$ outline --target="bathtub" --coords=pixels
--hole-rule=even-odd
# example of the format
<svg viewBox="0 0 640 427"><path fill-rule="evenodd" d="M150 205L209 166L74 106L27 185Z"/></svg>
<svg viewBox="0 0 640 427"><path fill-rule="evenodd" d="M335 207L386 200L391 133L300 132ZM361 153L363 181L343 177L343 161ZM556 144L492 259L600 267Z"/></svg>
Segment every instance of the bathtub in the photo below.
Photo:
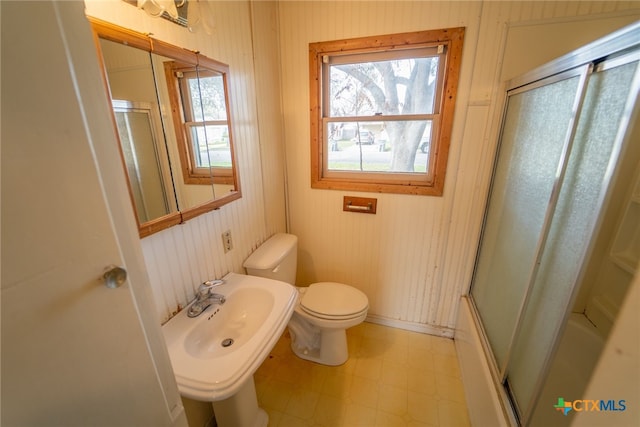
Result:
<svg viewBox="0 0 640 427"><path fill-rule="evenodd" d="M593 371L603 350L605 341L593 324L582 314L572 313L567 324L548 376L542 391L530 426L569 426L575 415L575 411L570 411L565 417L553 407L561 396L566 401L588 398L584 394Z"/></svg>
<svg viewBox="0 0 640 427"><path fill-rule="evenodd" d="M554 426L568 426L572 420L574 415L570 412L566 417L553 407L561 396L568 401L582 398L592 372L604 347L604 340L583 314L572 314L568 322L532 419L529 425L549 427ZM496 386L492 378L490 366L485 354L479 332L476 326L471 307L467 297L462 297L459 308L455 336L455 342L471 424L481 426L504 426L517 425L514 415L509 405L502 404L508 400L502 386Z"/></svg>
<svg viewBox="0 0 640 427"><path fill-rule="evenodd" d="M502 404L504 396L500 395L504 393L501 387L496 386L492 378L488 360L486 359L479 332L476 328L471 306L467 296L462 296L458 311L454 340L463 383L470 421L472 426L492 426L499 427L517 425L509 408L505 408Z"/></svg>

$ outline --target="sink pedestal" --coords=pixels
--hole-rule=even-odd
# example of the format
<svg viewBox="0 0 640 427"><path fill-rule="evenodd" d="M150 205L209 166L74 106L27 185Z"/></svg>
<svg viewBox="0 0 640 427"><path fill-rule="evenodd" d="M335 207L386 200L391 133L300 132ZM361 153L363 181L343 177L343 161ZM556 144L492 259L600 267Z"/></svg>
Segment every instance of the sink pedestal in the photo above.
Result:
<svg viewBox="0 0 640 427"><path fill-rule="evenodd" d="M236 393L232 396L226 399L213 402L214 414L218 427L266 427L268 423L268 415L264 410L258 407L257 397L255 387L253 376L250 376Z"/></svg>

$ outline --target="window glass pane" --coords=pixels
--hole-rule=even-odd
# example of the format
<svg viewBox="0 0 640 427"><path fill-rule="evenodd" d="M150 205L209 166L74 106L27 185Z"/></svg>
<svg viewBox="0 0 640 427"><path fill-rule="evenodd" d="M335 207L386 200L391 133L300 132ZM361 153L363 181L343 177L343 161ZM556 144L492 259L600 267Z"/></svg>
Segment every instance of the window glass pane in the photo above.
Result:
<svg viewBox="0 0 640 427"><path fill-rule="evenodd" d="M346 122L328 122L326 132L328 136L327 148L328 158L328 170L352 171L359 172L364 171L387 172L410 172L427 173L429 161L428 159L432 124L431 120L417 120L413 121Z"/></svg>
<svg viewBox="0 0 640 427"><path fill-rule="evenodd" d="M434 114L434 97L438 72L438 57L427 57L360 63L331 65L329 79L329 117L348 117L382 115Z"/></svg>
<svg viewBox="0 0 640 427"><path fill-rule="evenodd" d="M216 125L188 124L191 138L193 154L196 164L195 166L199 168L218 167L222 167L231 168L231 155L229 145L229 134L227 125Z"/></svg>
<svg viewBox="0 0 640 427"><path fill-rule="evenodd" d="M202 121L227 120L226 104L225 99L223 75L210 75L204 76L200 75L199 79L196 77L188 79L191 104L191 108L194 116L192 121ZM204 103L200 100L204 98Z"/></svg>

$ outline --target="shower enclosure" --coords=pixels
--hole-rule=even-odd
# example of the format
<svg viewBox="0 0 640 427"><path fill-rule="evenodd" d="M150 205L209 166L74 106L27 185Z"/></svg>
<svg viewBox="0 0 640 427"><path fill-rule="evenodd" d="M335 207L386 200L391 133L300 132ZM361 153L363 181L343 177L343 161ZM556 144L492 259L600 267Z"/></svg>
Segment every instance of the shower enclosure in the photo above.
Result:
<svg viewBox="0 0 640 427"><path fill-rule="evenodd" d="M553 409L553 402L539 402L572 311L583 313L585 308L575 306L578 294L604 256L615 256L615 250L595 250L598 240L624 252L629 270L634 273L640 253L640 205L624 231L613 237L608 230L622 227L617 211L630 212L624 206L626 194L637 194L640 203L640 188L631 177L639 164L639 141L631 138L637 118L637 104L640 85L640 25L635 25L590 45L508 83L500 140L475 268L470 296L475 317L485 343L495 383L502 388L521 425L563 424L567 420ZM535 414L539 411L559 416L544 420ZM543 395L559 397L549 385ZM584 396L563 396L570 401Z"/></svg>

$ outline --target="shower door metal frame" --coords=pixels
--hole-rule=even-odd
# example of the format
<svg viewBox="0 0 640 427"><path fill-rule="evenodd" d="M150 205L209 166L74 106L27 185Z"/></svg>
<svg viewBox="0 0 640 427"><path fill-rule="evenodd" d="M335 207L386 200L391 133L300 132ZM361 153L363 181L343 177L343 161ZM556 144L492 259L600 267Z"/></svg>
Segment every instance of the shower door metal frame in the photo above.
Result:
<svg viewBox="0 0 640 427"><path fill-rule="evenodd" d="M575 66L571 69L558 70L553 74L540 78L534 77L528 82L524 81L508 82L500 128L500 138L496 151L499 155L502 144L502 131L505 127L509 102L509 97L576 77L579 78L574 97L571 118L567 123L561 154L559 158L549 200L535 248L533 262L530 267L526 287L516 317L516 323L509 339L509 343L502 367L499 366L491 348L486 331L481 321L480 312L476 305L470 290L470 301L477 324L481 325L485 350L491 356L492 364L491 368L499 386L504 390L509 397L509 403L513 409L518 421L522 419L522 413L510 391L505 386L513 345L522 325L523 314L532 291L543 252L557 204L575 135L579 116L584 99L588 78L592 71L594 66L590 63ZM487 203L483 220L483 229L479 241L479 250L484 236L484 226L486 222L489 209L489 203ZM500 156L496 155L491 176L495 175ZM487 200L490 200L493 192L493 177ZM472 281L472 288L479 255L478 250Z"/></svg>
<svg viewBox="0 0 640 427"><path fill-rule="evenodd" d="M634 76L630 86L623 113L621 114L617 132L612 144L612 148L608 163L602 181L601 189L597 204L599 213L605 207L610 197L610 190L615 180L616 168L625 145L629 136L627 131L632 117L640 113L640 103L638 98L640 94L640 42L638 46L628 53L624 53L604 60L594 64L592 75L601 72L626 64L637 62ZM590 226L591 230L591 238L580 258L580 268L571 287L568 300L568 306L561 323L557 325L554 331L554 343L547 355L543 364L543 375L539 376L535 386L535 392L527 406L528 410L523 417L525 421L529 421L535 411L540 392L545 382L559 344L559 338L563 332L578 294L579 286L583 279L585 271L584 266L593 249L594 241L602 222L602 215L598 215Z"/></svg>
<svg viewBox="0 0 640 427"><path fill-rule="evenodd" d="M165 168L160 159L169 157L166 147L163 142L165 141L161 116L157 104L143 101L113 100L112 107L115 115L119 113L124 114L124 119L127 124L127 130L130 131L128 113L138 113L147 116L154 155L154 162L159 173L158 175L162 194L162 202L166 213L171 212L173 208L169 198L171 193L174 199L173 204L178 203L175 200L177 193L174 187L173 181L167 178L171 178L171 165ZM126 139L133 156L132 160L135 173L135 183L131 176L129 180L132 187L137 187L141 195L142 209L145 217L149 220L148 208L145 193L142 188L142 178L140 175L140 168L138 160L139 154L133 138L129 137ZM122 144L126 141L121 138ZM122 147L124 157L124 152L125 147ZM125 163L129 159L124 159ZM166 183L170 180L170 185Z"/></svg>
<svg viewBox="0 0 640 427"><path fill-rule="evenodd" d="M528 275L528 282L517 314L515 326L509 340L510 343L500 373L500 380L503 384L506 380L513 344L521 329L524 310L527 306L536 280L541 260L554 216L572 148L585 95L588 79L593 69L593 64L588 64L563 72L546 79L538 81L528 85L509 90L507 96L511 96L578 76L579 80L574 97L571 120L569 120L561 154L558 163L554 180L541 229L536 246L534 259Z"/></svg>
<svg viewBox="0 0 640 427"><path fill-rule="evenodd" d="M631 62L640 56L640 23L636 23L573 52L508 82L500 126L499 139L492 171L492 179L488 194L469 293L469 299L474 321L480 332L483 349L488 360L496 388L505 407L511 407L515 421L519 424L526 424L533 414L540 392L548 373L551 362L558 346L558 338L562 332L570 311L568 308L562 320L554 332L554 344L546 356L542 369L543 373L536 382L533 395L524 413L519 409L514 397L508 387L507 379L513 346L522 326L523 315L533 288L559 196L570 155L586 91L589 76L594 72L598 72L617 65L620 61ZM472 293L477 271L479 257L494 183L493 179L497 169L510 96L560 81L577 75L581 75L576 94L573 113L568 129L546 212L535 251L535 256L523 297L518 312L515 326L510 338L503 366L499 368ZM614 178L615 166L621 153L625 140L625 133L633 114L638 114L637 98L640 91L640 63L637 68L614 141L608 165L602 181L602 189L609 188ZM577 272L576 279L571 285L568 307L571 307L576 298L577 288L583 274L583 266ZM608 192L602 191L597 203L600 211L606 202ZM587 245L581 257L581 266L591 250L593 243L592 239ZM591 226L594 233L599 228L601 218L598 217Z"/></svg>

